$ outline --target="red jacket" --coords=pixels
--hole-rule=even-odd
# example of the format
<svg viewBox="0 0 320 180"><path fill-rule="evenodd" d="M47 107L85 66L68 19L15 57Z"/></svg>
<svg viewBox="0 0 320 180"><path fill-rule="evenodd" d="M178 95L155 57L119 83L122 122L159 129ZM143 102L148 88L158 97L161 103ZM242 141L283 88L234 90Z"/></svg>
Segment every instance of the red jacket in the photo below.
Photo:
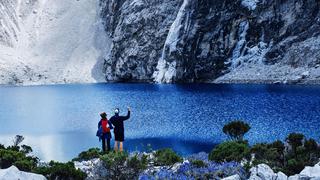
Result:
<svg viewBox="0 0 320 180"><path fill-rule="evenodd" d="M110 132L109 123L108 124L108 119L101 119L101 125L103 130L103 134L104 133Z"/></svg>

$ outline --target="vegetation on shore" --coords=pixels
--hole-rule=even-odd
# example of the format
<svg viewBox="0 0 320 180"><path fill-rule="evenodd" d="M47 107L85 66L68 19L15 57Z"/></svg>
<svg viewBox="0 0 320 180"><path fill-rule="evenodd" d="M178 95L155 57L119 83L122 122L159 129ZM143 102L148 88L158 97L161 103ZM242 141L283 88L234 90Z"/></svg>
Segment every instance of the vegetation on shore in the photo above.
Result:
<svg viewBox="0 0 320 180"><path fill-rule="evenodd" d="M284 142L278 140L271 143L260 143L251 145L244 139L245 135L251 128L248 124L242 121L233 121L224 126L223 131L230 139L214 147L207 157L209 161L205 161L198 159L191 159L187 165L183 163L178 172L181 177L188 175L202 178L223 177L228 174L221 174L224 171L218 171L220 174L209 174L218 168L227 169L228 173L241 171L238 166L241 162L247 170L258 164L264 163L268 165L275 171L281 171L289 175L298 174L306 166L311 166L317 163L320 157L320 148L317 142L313 139L306 138L303 134L297 133L290 133ZM52 161L42 166L37 157L31 155L32 151L32 147L25 145L20 145L24 138L21 136L16 136L13 145L6 147L0 144L0 169L7 168L14 164L19 170L41 174L50 179L85 179L87 175L83 172L75 168L74 161L85 161L99 158L107 171L109 179L136 179L142 176L148 177L151 175L144 172L151 166L159 166L172 168L174 164L183 162L184 159L170 149L162 149L152 152L152 158L146 153L130 154L126 152L121 153L117 152L102 153L99 148L92 148L87 151L82 152L70 162L64 163L56 162ZM177 175L165 170L161 171L155 176L172 177L178 177ZM207 174L202 174L204 169L208 170ZM230 168L236 169L236 171L231 171Z"/></svg>
<svg viewBox="0 0 320 180"><path fill-rule="evenodd" d="M243 140L244 135L250 130L250 126L246 123L242 121L233 121L224 126L223 131L225 134L229 136L230 140L222 143L217 146L210 152L209 157L210 160L219 162L228 161L247 162L245 166L249 169L251 167L263 163L267 164L275 171L281 171L288 175L292 175L300 173L305 166L312 166L318 162L320 157L320 148L317 142L311 138L309 139L302 134L298 133L290 133L284 142L278 140L271 143L260 143L250 146L247 141Z"/></svg>
<svg viewBox="0 0 320 180"><path fill-rule="evenodd" d="M76 180L85 179L86 174L81 171L76 169L73 162L61 163L52 161L45 165L40 165L39 158L36 157L30 154L32 153L32 147L25 145L20 145L24 139L24 136L17 135L14 139L12 146L5 147L5 146L0 144L0 169L8 168L13 165L17 167L20 170L28 172L31 172L44 175L47 178L51 180L62 179L72 179Z"/></svg>

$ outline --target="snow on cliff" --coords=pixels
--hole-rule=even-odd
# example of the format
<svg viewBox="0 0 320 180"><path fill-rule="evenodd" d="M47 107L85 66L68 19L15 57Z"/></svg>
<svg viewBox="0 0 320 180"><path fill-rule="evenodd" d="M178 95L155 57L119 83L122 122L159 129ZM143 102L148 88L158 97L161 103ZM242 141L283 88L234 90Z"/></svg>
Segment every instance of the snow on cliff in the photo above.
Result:
<svg viewBox="0 0 320 180"><path fill-rule="evenodd" d="M0 84L27 84L60 83L71 82L71 83L104 81L102 70L103 66L103 57L109 47L110 41L105 33L99 14L99 5L97 0L56 0L52 1L42 0L4 0L0 2Z"/></svg>

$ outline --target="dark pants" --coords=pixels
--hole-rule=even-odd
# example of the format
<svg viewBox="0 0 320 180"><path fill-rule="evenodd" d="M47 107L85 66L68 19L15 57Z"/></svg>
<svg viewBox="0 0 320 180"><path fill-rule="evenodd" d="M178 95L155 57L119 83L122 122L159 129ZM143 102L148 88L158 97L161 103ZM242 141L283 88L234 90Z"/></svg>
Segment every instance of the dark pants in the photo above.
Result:
<svg viewBox="0 0 320 180"><path fill-rule="evenodd" d="M107 133L103 135L102 140L102 148L104 152L107 151L109 151L111 150L110 140L111 138L111 133ZM107 150L106 149L106 140L107 142Z"/></svg>

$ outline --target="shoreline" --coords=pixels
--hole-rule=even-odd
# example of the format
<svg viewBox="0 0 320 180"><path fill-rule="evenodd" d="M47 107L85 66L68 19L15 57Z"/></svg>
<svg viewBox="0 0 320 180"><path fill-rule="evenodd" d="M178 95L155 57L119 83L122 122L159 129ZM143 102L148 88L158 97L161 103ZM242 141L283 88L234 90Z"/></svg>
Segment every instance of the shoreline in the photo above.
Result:
<svg viewBox="0 0 320 180"><path fill-rule="evenodd" d="M126 81L128 82L123 81L101 82L85 82L63 83L50 83L28 84L4 84L0 83L0 87L32 87L51 86L55 86L60 85L64 86L81 85L94 85L115 84L135 84L168 85L193 85L202 84L211 85L209 84L216 85L320 85L320 79L304 80L302 80L298 82L295 80L279 80L281 79L273 80L269 80L249 79L228 79L224 80L203 81L195 82L187 82L165 83L158 83L147 81Z"/></svg>

